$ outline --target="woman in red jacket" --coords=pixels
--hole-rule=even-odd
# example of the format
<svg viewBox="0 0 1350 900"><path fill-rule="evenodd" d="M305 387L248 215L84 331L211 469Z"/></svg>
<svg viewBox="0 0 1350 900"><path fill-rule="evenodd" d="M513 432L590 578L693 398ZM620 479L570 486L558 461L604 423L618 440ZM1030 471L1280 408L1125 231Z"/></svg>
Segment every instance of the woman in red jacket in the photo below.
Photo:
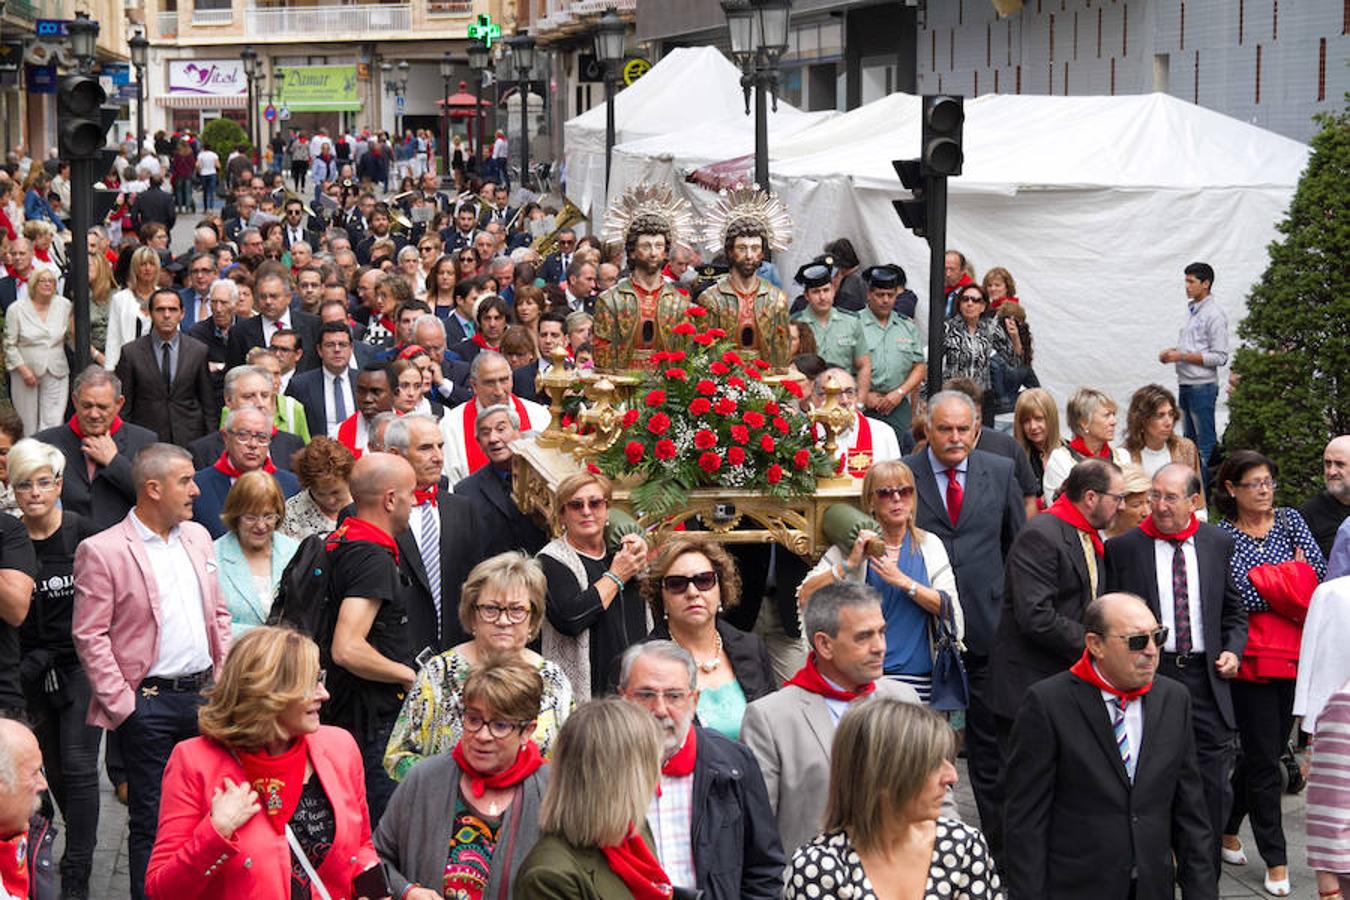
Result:
<svg viewBox="0 0 1350 900"><path fill-rule="evenodd" d="M219 682L207 692L208 703L199 711L199 737L177 744L165 769L157 837L147 874L146 891L150 898L295 898L340 900L356 897L352 881L379 861L372 843L360 754L352 737L345 730L319 725L319 707L328 697L315 643L290 629L261 626L238 638L225 661ZM322 885L311 883L316 874Z"/></svg>

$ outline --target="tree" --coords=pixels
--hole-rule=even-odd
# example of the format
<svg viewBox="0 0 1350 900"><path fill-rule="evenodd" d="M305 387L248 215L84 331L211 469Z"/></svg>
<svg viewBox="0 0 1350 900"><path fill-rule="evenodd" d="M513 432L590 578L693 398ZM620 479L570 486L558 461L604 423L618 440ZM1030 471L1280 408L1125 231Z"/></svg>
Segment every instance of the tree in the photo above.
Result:
<svg viewBox="0 0 1350 900"><path fill-rule="evenodd" d="M1350 191L1350 110L1318 117L1323 129L1313 138L1308 166L1301 177L1286 218L1277 228L1284 237L1269 246L1269 265L1248 299L1248 313L1237 329L1241 340L1232 371L1240 379L1232 396L1225 444L1228 449L1255 449L1277 461L1280 467L1278 499L1281 504L1296 504L1321 488L1321 453L1329 437L1350 432L1350 243Z"/></svg>
<svg viewBox="0 0 1350 900"><path fill-rule="evenodd" d="M206 147L214 151L223 159L236 149L246 154L252 150L247 136L242 128L232 120L222 117L209 121L201 132L201 138Z"/></svg>

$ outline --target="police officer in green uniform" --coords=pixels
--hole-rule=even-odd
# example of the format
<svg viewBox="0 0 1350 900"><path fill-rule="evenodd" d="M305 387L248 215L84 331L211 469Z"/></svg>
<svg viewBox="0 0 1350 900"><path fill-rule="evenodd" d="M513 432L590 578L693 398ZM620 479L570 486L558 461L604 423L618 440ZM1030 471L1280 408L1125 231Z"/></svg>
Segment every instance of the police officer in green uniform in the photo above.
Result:
<svg viewBox="0 0 1350 900"><path fill-rule="evenodd" d="M871 384L866 392L858 390L865 410L873 417L884 421L891 426L904 447L912 418L911 393L924 382L927 370L925 348L915 322L894 312L897 295L907 279L899 266L888 264L871 267L863 272L863 278L867 286L867 308L859 313L866 351L871 361Z"/></svg>
<svg viewBox="0 0 1350 900"><path fill-rule="evenodd" d="M860 396L865 395L871 383L871 363L860 321L856 314L834 307L835 291L833 280L833 262L831 257L823 256L805 264L796 272L795 281L803 287L807 306L794 316L794 320L809 326L815 338L819 354L829 365L849 372L856 379Z"/></svg>

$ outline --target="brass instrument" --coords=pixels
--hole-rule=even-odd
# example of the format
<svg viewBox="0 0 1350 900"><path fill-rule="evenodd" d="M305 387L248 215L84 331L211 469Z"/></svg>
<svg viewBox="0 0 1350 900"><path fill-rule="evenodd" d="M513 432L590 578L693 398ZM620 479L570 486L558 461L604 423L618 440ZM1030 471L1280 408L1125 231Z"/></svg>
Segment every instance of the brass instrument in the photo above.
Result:
<svg viewBox="0 0 1350 900"><path fill-rule="evenodd" d="M569 199L565 197L563 209L555 216L555 226L551 232L535 239L530 246L542 257L546 257L558 251L558 236L561 231L572 227L581 222L589 220L587 216Z"/></svg>

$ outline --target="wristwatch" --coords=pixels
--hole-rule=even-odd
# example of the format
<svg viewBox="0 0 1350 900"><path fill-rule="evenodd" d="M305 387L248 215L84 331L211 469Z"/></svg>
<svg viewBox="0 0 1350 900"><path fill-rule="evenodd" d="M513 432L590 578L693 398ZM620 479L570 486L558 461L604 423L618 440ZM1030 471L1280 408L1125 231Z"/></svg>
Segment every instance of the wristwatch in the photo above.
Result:
<svg viewBox="0 0 1350 900"><path fill-rule="evenodd" d="M911 579L910 585L905 590L908 596L912 599L916 598L918 587L917 581Z"/></svg>

